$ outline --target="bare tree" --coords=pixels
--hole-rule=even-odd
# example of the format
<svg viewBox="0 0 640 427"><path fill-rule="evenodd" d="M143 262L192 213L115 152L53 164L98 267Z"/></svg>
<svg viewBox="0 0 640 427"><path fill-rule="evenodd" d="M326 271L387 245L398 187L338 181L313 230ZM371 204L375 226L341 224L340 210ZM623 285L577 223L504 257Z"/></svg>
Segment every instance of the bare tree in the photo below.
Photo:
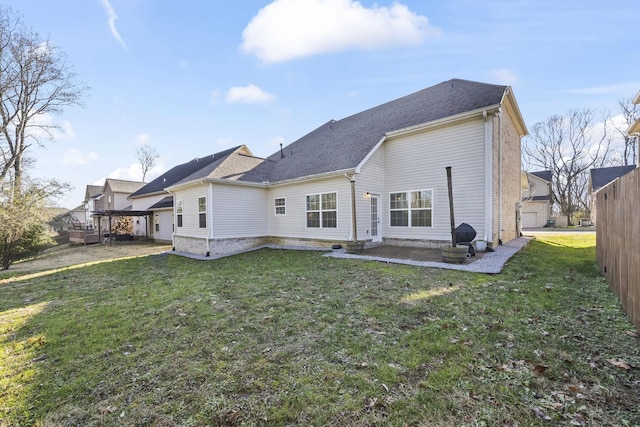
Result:
<svg viewBox="0 0 640 427"><path fill-rule="evenodd" d="M142 172L142 181L145 182L145 178L148 171L155 167L159 155L155 148L145 144L136 150L136 157L140 164Z"/></svg>
<svg viewBox="0 0 640 427"><path fill-rule="evenodd" d="M25 166L23 160L27 151L34 143L42 146L48 140L52 139L56 130L62 130L59 126L51 121L51 115L60 114L64 106L81 104L81 97L87 88L77 84L64 55L55 45L23 25L20 17L9 8L0 5L0 182L4 181L12 170L15 183L14 188L20 189Z"/></svg>
<svg viewBox="0 0 640 427"><path fill-rule="evenodd" d="M588 205L588 195L587 186L589 169L605 166L609 160L610 154L611 138L609 134L609 116L602 114L603 129L601 134L596 135L594 131L594 111L587 109L572 110L565 115L554 115L534 125L523 146L524 161L533 167L539 167L552 172L553 201L558 204L562 215L566 215L571 222L573 213L585 209Z"/></svg>
<svg viewBox="0 0 640 427"><path fill-rule="evenodd" d="M619 111L622 115L624 121L621 127L614 126L616 130L624 139L624 148L622 156L623 165L633 165L637 164L637 157L638 137L629 135L626 130L634 123L636 119L640 117L640 109L638 105L634 104L632 98L629 97L618 100Z"/></svg>

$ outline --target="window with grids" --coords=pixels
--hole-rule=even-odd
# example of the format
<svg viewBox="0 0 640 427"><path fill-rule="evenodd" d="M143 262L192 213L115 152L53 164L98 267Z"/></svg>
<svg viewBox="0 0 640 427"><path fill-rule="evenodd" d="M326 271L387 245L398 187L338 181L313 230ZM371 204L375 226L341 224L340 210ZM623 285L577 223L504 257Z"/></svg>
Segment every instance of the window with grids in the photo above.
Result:
<svg viewBox="0 0 640 427"><path fill-rule="evenodd" d="M155 231L158 232L160 231L160 219L158 215L155 215Z"/></svg>
<svg viewBox="0 0 640 427"><path fill-rule="evenodd" d="M275 201L275 215L286 215L286 200L283 196L283 198L275 198L274 203Z"/></svg>
<svg viewBox="0 0 640 427"><path fill-rule="evenodd" d="M204 196L198 198L198 202L199 224L199 228L206 228L206 197Z"/></svg>
<svg viewBox="0 0 640 427"><path fill-rule="evenodd" d="M337 193L328 193L308 195L306 197L306 208L307 228L337 228Z"/></svg>
<svg viewBox="0 0 640 427"><path fill-rule="evenodd" d="M179 199L176 203L177 226L178 227L182 227L183 225L183 201Z"/></svg>
<svg viewBox="0 0 640 427"><path fill-rule="evenodd" d="M420 190L413 191L390 193L390 225L393 227L432 227L432 190Z"/></svg>

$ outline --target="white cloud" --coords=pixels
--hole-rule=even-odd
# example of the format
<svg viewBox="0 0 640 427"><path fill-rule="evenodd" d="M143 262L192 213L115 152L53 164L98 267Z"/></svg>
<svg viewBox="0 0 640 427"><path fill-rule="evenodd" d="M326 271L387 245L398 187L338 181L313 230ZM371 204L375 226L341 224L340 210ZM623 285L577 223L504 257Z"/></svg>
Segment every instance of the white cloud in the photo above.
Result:
<svg viewBox="0 0 640 427"><path fill-rule="evenodd" d="M149 135L146 133L141 133L136 136L136 140L135 145L138 146L142 146L148 144L149 140Z"/></svg>
<svg viewBox="0 0 640 427"><path fill-rule="evenodd" d="M98 154L92 151L84 152L76 148L70 148L64 155L62 160L63 164L67 165L76 166L82 166L93 162L99 158Z"/></svg>
<svg viewBox="0 0 640 427"><path fill-rule="evenodd" d="M107 174L107 178L135 181L142 181L142 171L139 163L131 163L129 166L116 169ZM149 182L166 171L167 169L165 161L162 159L158 159L156 166L147 172L145 179L146 182Z"/></svg>
<svg viewBox="0 0 640 427"><path fill-rule="evenodd" d="M117 41L122 45L124 49L128 51L128 47L120 35L115 25L115 21L119 18L118 17L114 9L108 0L101 0L102 6L106 12L108 17L108 24L112 34Z"/></svg>
<svg viewBox="0 0 640 427"><path fill-rule="evenodd" d="M231 104L234 103L257 103L268 102L275 99L275 96L250 83L249 85L242 87L238 86L230 88L227 92L226 97L227 103Z"/></svg>
<svg viewBox="0 0 640 427"><path fill-rule="evenodd" d="M492 76L496 81L497 84L512 86L519 80L516 74L513 70L503 68L501 69L495 69L491 71Z"/></svg>
<svg viewBox="0 0 640 427"><path fill-rule="evenodd" d="M260 10L243 31L243 41L241 48L245 53L254 54L265 63L277 63L321 53L342 51L350 48L369 49L399 45L418 45L437 30L429 25L427 17L419 15L409 10L406 6L395 1L391 7L380 7L375 5L371 8L367 8L357 1L349 0L276 0Z"/></svg>

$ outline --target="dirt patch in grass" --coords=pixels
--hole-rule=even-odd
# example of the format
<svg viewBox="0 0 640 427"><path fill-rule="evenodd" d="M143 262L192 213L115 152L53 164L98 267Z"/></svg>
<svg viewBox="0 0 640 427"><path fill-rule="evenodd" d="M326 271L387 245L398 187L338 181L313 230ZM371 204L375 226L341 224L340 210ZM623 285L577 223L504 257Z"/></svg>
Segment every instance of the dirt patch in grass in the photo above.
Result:
<svg viewBox="0 0 640 427"><path fill-rule="evenodd" d="M382 245L364 250L363 255L393 259L401 259L425 262L443 262L441 251L439 248L423 248ZM465 264L470 264L480 259L484 256L484 252L476 252L475 256L466 259Z"/></svg>
<svg viewBox="0 0 640 427"><path fill-rule="evenodd" d="M140 241L138 242L119 242L113 245L105 244L98 244L83 246L62 245L49 249L33 259L13 264L10 268L7 273L28 273L61 268L98 261L108 260L161 253L171 249L171 245L157 244L150 242Z"/></svg>

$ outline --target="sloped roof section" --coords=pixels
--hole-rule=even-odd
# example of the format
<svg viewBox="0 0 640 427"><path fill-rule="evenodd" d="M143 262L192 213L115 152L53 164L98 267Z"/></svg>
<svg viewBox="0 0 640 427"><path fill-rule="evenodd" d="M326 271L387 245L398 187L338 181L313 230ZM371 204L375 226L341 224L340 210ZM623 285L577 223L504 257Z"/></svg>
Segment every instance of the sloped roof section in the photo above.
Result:
<svg viewBox="0 0 640 427"><path fill-rule="evenodd" d="M130 194L136 191L145 185L145 182L132 181L115 179L111 178L106 178L104 186L104 190L108 185L114 193L121 193Z"/></svg>
<svg viewBox="0 0 640 427"><path fill-rule="evenodd" d="M168 208L172 208L174 204L173 201L173 196L167 196L149 207L147 210L164 209Z"/></svg>
<svg viewBox="0 0 640 427"><path fill-rule="evenodd" d="M333 119L279 151L270 156L253 170L246 173L240 180L260 182L265 180L275 182L355 168L387 133L427 123L448 117L501 104L509 86L495 85L457 79L447 81L337 121Z"/></svg>
<svg viewBox="0 0 640 427"><path fill-rule="evenodd" d="M552 182L552 171L550 170L546 170L542 171L530 172L530 174L535 176L548 182Z"/></svg>
<svg viewBox="0 0 640 427"><path fill-rule="evenodd" d="M164 189L193 176L197 180L199 171L208 170L209 172L204 173L200 178L205 177L218 166L232 153L243 146L237 146L232 148L210 155L194 159L190 161L174 167L147 184L128 197L133 198L164 192Z"/></svg>
<svg viewBox="0 0 640 427"><path fill-rule="evenodd" d="M591 179L592 191L596 191L605 186L617 178L622 176L635 169L637 165L629 165L625 166L590 169Z"/></svg>
<svg viewBox="0 0 640 427"><path fill-rule="evenodd" d="M102 186L98 185L87 185L86 188L85 193L85 197L84 202L86 203L89 199L102 193Z"/></svg>

